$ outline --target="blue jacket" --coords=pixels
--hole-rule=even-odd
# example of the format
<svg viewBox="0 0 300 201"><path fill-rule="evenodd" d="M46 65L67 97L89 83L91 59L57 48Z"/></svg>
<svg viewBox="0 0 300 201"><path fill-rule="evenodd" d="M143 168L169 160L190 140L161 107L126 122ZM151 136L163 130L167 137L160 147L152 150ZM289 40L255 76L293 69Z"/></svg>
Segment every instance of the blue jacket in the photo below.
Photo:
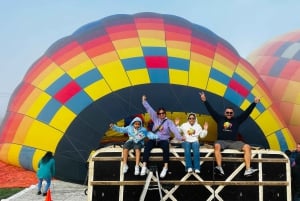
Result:
<svg viewBox="0 0 300 201"><path fill-rule="evenodd" d="M54 158L51 158L47 163L43 163L42 160L39 161L38 166L37 176L38 178L47 179L51 179L55 174L55 162Z"/></svg>
<svg viewBox="0 0 300 201"><path fill-rule="evenodd" d="M135 142L135 143L142 142L143 144L144 138L148 137L150 139L157 139L157 135L153 133L148 131L145 127L142 126L142 121L139 117L135 117L128 126L124 127L120 127L114 124L112 127L113 130L118 132L121 133L127 133L129 137L128 141L129 140L131 140ZM140 125L139 129L135 130L133 124L137 121L141 123L141 127Z"/></svg>

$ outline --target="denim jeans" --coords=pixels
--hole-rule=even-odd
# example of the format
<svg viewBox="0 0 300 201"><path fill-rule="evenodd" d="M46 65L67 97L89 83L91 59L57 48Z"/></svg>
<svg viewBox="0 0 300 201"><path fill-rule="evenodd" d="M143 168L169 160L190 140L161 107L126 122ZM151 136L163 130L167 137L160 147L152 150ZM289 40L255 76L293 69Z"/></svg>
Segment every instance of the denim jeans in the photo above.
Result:
<svg viewBox="0 0 300 201"><path fill-rule="evenodd" d="M51 182L51 178L46 178L48 179L44 178L46 179L40 178L38 180L38 191L41 191L42 183L44 179L46 181L46 185L43 192L41 193L47 193L49 186L50 188Z"/></svg>
<svg viewBox="0 0 300 201"><path fill-rule="evenodd" d="M184 142L183 141L182 146L184 150L185 161L186 167L186 171L189 168L197 169L200 170L200 150L199 152L200 145L198 141L194 142ZM193 162L192 164L192 159L191 154L192 156L191 149L193 152Z"/></svg>
<svg viewBox="0 0 300 201"><path fill-rule="evenodd" d="M147 162L148 163L150 155L152 148L157 147L161 148L163 151L163 161L164 163L168 163L169 161L169 141L167 140L150 140L145 143L145 144L143 156L143 162Z"/></svg>

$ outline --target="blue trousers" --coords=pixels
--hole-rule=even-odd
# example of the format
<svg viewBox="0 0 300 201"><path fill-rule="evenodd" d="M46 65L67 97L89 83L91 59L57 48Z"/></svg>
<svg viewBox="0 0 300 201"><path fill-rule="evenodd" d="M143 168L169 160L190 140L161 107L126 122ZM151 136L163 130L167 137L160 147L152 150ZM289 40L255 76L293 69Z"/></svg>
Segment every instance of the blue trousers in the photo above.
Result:
<svg viewBox="0 0 300 201"><path fill-rule="evenodd" d="M46 181L46 185L44 189L44 192L42 193L47 193L48 190L51 184L51 178L47 178L43 179L44 178L39 178L38 181L38 191L41 191L42 183L44 179Z"/></svg>
<svg viewBox="0 0 300 201"><path fill-rule="evenodd" d="M200 145L198 141L194 142L184 142L183 141L182 146L184 150L185 161L186 167L185 167L186 169L191 168L200 170L200 150L199 152ZM192 155L191 150L193 153L193 163L192 160Z"/></svg>

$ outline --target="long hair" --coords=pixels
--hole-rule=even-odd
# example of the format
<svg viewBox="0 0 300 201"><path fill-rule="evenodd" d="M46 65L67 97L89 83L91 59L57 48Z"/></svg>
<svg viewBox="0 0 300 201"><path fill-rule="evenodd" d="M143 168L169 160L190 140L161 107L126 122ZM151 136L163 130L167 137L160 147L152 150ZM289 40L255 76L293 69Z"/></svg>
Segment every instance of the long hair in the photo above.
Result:
<svg viewBox="0 0 300 201"><path fill-rule="evenodd" d="M43 157L42 159L42 163L47 163L52 157L53 159L53 155L52 152L49 151L47 152L46 153Z"/></svg>

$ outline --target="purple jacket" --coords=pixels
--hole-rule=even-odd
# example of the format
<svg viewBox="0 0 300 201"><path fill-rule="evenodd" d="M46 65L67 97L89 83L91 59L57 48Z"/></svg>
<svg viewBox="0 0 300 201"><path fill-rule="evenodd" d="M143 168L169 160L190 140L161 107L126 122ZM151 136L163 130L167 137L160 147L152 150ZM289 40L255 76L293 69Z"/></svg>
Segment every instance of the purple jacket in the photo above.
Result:
<svg viewBox="0 0 300 201"><path fill-rule="evenodd" d="M179 132L178 129L172 120L168 119L162 124L162 129L156 132L157 135L159 140L169 140L170 136L171 136L171 132L174 134L176 139L178 140L182 140L182 137ZM153 109L147 101L143 101L143 103L142 103L148 113L149 113L152 120L154 124L153 127L153 131L160 125L163 120L159 118L158 117L156 111L154 110Z"/></svg>

